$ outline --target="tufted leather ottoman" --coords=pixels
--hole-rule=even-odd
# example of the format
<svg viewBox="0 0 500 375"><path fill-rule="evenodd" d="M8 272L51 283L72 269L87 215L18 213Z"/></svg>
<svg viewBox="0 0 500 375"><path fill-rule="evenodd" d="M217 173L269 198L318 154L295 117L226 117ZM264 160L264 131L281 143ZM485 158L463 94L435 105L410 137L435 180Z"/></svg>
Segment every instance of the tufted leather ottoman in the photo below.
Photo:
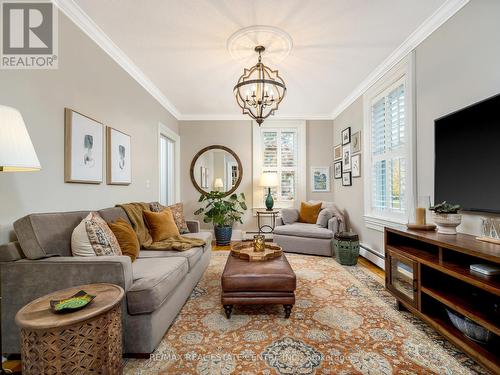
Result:
<svg viewBox="0 0 500 375"><path fill-rule="evenodd" d="M222 291L221 300L224 307L227 318L231 317L233 305L264 304L283 304L285 312L285 318L289 318L293 306L295 302L296 276L288 262L284 254L281 257L267 261L257 262L251 262L229 255L222 276Z"/></svg>

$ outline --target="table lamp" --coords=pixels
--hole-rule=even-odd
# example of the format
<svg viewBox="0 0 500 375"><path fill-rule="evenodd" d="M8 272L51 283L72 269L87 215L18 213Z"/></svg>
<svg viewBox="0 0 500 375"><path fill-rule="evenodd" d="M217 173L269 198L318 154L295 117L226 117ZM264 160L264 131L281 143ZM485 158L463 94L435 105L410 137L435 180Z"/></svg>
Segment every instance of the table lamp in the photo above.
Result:
<svg viewBox="0 0 500 375"><path fill-rule="evenodd" d="M22 117L19 111L10 107L0 105L0 172L11 172L34 171L40 170L41 166Z"/></svg>
<svg viewBox="0 0 500 375"><path fill-rule="evenodd" d="M271 188L273 187L277 187L278 185L278 174L275 172L263 172L261 176L261 178L260 185L268 188L268 194L265 202L266 206L266 210L270 211L273 209L274 201L271 192Z"/></svg>
<svg viewBox="0 0 500 375"><path fill-rule="evenodd" d="M223 182L221 178L216 178L214 182L214 187L218 192L221 188L225 187L224 186Z"/></svg>
<svg viewBox="0 0 500 375"><path fill-rule="evenodd" d="M21 114L18 110L6 106L0 105L0 172L12 172L35 171L40 170L41 166L35 151ZM0 374L5 374L3 366L1 335L1 321L0 323ZM0 298L0 311L1 309L1 296ZM0 297L1 295L1 284L0 286Z"/></svg>

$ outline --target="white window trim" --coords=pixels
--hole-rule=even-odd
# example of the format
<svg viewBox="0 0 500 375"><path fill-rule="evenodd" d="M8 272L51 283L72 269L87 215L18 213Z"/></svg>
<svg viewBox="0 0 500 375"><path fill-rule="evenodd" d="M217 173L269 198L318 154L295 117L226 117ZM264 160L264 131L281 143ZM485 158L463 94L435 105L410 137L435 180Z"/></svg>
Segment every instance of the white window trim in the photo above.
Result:
<svg viewBox="0 0 500 375"><path fill-rule="evenodd" d="M385 76L364 93L363 100L364 112L363 163L365 167L364 190L364 218L366 227L380 231L383 231L385 227L401 228L403 224L406 224L408 214L413 211L416 204L416 188L417 184L416 175L416 149L415 90L415 53L413 50ZM389 216L382 216L372 212L372 206L371 202L372 198L371 189L372 180L371 167L371 105L381 93L405 77L405 101L406 105L405 110L406 126L408 137L407 142L408 146L407 151L407 166L406 199L406 216L397 218Z"/></svg>
<svg viewBox="0 0 500 375"><path fill-rule="evenodd" d="M180 175L180 136L164 124L159 123L158 130L158 143L157 141L158 149L158 202L161 198L161 187L160 170L161 146L160 144L161 140L161 136L166 137L174 143L174 177L175 181L174 190L175 188L174 197L175 203L181 202Z"/></svg>
<svg viewBox="0 0 500 375"><path fill-rule="evenodd" d="M276 208L297 207L300 202L306 200L307 192L306 157L307 153L306 130L306 121L275 121L267 120L260 126L254 121L252 122L253 156L253 174L252 178L253 194L253 210L264 208L264 204L263 189L260 185L260 179L262 172L262 163L263 165L262 151L261 128L277 129L292 128L297 131L298 139L297 168L296 193L296 200L287 202L283 204L284 201L274 207Z"/></svg>

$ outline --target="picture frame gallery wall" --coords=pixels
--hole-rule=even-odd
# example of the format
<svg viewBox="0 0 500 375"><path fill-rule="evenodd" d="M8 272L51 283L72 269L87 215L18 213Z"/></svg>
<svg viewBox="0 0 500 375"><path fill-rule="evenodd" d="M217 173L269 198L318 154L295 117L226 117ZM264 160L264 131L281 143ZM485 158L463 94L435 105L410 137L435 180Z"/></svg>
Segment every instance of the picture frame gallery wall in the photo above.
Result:
<svg viewBox="0 0 500 375"><path fill-rule="evenodd" d="M101 122L70 108L65 108L65 126L64 179L66 183L102 184L104 176L104 168L106 168L106 180L108 185L128 185L132 183L131 172L131 137L115 128L107 127Z"/></svg>

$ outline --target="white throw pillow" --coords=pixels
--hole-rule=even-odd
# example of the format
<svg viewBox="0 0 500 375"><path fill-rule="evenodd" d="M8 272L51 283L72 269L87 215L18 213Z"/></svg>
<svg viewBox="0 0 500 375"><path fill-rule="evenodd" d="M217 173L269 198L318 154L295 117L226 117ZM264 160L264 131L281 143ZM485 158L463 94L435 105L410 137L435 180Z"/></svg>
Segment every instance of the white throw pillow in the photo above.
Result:
<svg viewBox="0 0 500 375"><path fill-rule="evenodd" d="M83 256L81 257L97 256L91 244L87 233L85 221L89 218L83 219L79 224L73 231L71 239L71 248L73 256Z"/></svg>

